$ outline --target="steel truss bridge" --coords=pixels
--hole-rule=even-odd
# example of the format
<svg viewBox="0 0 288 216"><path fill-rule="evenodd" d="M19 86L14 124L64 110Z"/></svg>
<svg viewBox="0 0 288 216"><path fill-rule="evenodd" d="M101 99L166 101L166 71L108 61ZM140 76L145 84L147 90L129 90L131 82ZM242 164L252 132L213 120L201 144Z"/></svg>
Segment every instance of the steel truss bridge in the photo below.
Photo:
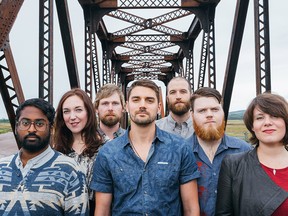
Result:
<svg viewBox="0 0 288 216"><path fill-rule="evenodd" d="M83 10L85 26L84 30L85 38L85 85L83 89L91 96L103 85L107 83L115 83L122 87L124 94L129 82L140 79L149 79L162 81L166 85L170 79L176 76L182 76L189 80L193 90L203 87L207 82L209 87L216 88L215 24L215 11L221 0L78 0L79 4ZM58 75L53 72L53 13L54 3L57 11L69 80L71 88L80 87L79 77L72 35L68 4L68 0L39 0L39 97L43 98L53 104L53 76ZM10 45L9 36L10 31L25 0L0 0L0 90L13 131L15 127L15 109L25 100L23 92ZM269 22L269 11L268 0L254 0L255 37L256 45L255 57L256 65L256 94L271 90L270 67ZM237 0L229 50L222 91L225 115L227 119L245 24L249 0ZM197 54L200 59L199 71L194 70L194 46L196 39L202 41L201 52ZM189 20L189 24L183 27L183 19ZM101 47L96 45L100 41ZM193 79L198 76L198 80Z"/></svg>

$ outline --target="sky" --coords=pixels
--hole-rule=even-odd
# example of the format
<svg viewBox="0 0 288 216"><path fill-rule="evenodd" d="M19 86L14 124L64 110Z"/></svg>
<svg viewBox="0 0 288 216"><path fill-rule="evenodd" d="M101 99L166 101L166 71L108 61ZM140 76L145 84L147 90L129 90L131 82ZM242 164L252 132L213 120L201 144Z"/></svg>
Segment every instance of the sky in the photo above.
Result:
<svg viewBox="0 0 288 216"><path fill-rule="evenodd" d="M35 0L25 0L10 33L10 44L25 98L38 97L38 44L39 6ZM288 45L287 41L288 35L288 30L285 22L288 18L287 7L288 9L288 1L283 0L277 1L269 1L270 37L271 72L272 92L276 93L288 98L288 92L286 86L288 75L288 62L287 57ZM250 1L248 13L243 38L230 107L230 111L234 111L246 109L251 100L256 96L255 65L254 23L254 13L253 8L254 1ZM216 66L216 89L222 92L222 88L224 79L229 49L237 0L221 0L216 9L215 26ZM57 13L56 8L54 11L54 106L56 107L61 97L70 87L62 43L59 28ZM83 10L77 0L69 0L68 2L74 43L81 88L84 89L84 25ZM7 118L7 114L0 94L0 119ZM196 42L194 53L200 53L201 36ZM199 65L196 56L195 65Z"/></svg>

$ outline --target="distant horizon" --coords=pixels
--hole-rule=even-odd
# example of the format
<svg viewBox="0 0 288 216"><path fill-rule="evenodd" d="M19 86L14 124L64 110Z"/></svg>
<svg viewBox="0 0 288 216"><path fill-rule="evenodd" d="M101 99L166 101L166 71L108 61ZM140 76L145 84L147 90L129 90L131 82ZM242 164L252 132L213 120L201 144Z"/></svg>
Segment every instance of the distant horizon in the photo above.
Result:
<svg viewBox="0 0 288 216"><path fill-rule="evenodd" d="M245 110L246 109L241 109L239 110L231 111L230 110L229 115L235 113L240 112L244 112ZM8 120L9 121L8 117L4 118L6 117L0 117L0 121L3 121Z"/></svg>

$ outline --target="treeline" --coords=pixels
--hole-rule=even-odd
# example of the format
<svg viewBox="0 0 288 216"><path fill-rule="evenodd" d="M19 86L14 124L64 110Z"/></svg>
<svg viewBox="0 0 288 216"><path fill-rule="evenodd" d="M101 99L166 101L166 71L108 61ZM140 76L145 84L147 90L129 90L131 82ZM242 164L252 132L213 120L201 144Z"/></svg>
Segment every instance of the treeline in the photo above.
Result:
<svg viewBox="0 0 288 216"><path fill-rule="evenodd" d="M8 119L6 119L2 118L1 120L0 118L0 123L10 123Z"/></svg>
<svg viewBox="0 0 288 216"><path fill-rule="evenodd" d="M229 112L228 119L229 120L243 120L243 116L245 112L245 110L241 110L237 111Z"/></svg>

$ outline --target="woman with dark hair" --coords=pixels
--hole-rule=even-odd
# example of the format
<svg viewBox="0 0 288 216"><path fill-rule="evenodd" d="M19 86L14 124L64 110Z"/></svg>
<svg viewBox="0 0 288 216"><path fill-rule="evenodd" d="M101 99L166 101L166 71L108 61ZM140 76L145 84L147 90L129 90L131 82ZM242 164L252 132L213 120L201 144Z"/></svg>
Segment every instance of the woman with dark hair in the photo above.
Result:
<svg viewBox="0 0 288 216"><path fill-rule="evenodd" d="M73 157L80 165L83 172L85 172L87 180L87 184L90 185L93 164L97 153L102 143L101 137L97 130L97 124L95 111L91 100L87 94L83 90L76 88L65 93L60 100L56 112L54 135L54 149L70 157ZM90 205L90 210L91 214L93 216L95 204L93 191L89 191Z"/></svg>
<svg viewBox="0 0 288 216"><path fill-rule="evenodd" d="M270 215L277 216L287 215L288 209L288 150L287 146L288 142L288 105L286 100L277 94L265 93L259 95L252 100L244 115L244 123L252 135L250 140L255 146L254 150L244 153L229 155L223 160L220 172L218 186L216 210L216 215L239 215L252 216L261 215L266 216Z"/></svg>

